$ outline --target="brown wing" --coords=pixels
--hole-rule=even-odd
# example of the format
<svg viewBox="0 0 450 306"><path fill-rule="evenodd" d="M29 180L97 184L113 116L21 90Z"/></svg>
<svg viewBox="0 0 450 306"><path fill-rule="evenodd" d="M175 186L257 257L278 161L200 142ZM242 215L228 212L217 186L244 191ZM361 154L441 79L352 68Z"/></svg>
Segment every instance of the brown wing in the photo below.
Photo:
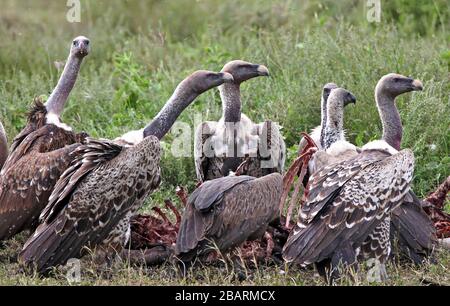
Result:
<svg viewBox="0 0 450 306"><path fill-rule="evenodd" d="M32 133L36 131L45 125L47 112L46 108L40 98L35 98L28 114L27 124L23 130L14 138L12 144L10 148L10 152L14 152L25 138Z"/></svg>
<svg viewBox="0 0 450 306"><path fill-rule="evenodd" d="M75 144L47 153L32 152L19 160L2 174L0 181L0 240L6 239L27 228L34 226L38 218L41 211L45 206L50 195L59 177L69 165L71 161L70 153L74 151L78 146L78 144Z"/></svg>
<svg viewBox="0 0 450 306"><path fill-rule="evenodd" d="M49 199L48 205L45 207L40 216L40 221L43 222L50 223L59 213L65 206L69 200L71 195L78 185L86 175L93 171L100 165L116 157L122 151L123 147L107 140L96 140L88 137L86 144L80 146L72 153L73 159L70 166L61 176L56 185Z"/></svg>
<svg viewBox="0 0 450 306"><path fill-rule="evenodd" d="M394 246L398 246L398 248L393 248L394 254L399 257L404 257L408 258L417 264L421 264L432 255L437 242L436 234L436 230L428 215L424 211L420 201L412 190L410 191L403 201L402 205L392 212L390 232L392 241Z"/></svg>
<svg viewBox="0 0 450 306"><path fill-rule="evenodd" d="M404 150L394 155L380 160L381 155L377 149L362 153L353 159L336 165L332 165L321 170L319 175L314 174L310 180L311 188L307 202L301 212L300 219L297 225L290 235L283 251L283 257L288 261L296 261L302 264L308 264L321 261L333 256L343 242L351 244L354 249L360 246L367 237L400 202L409 190L409 185L412 178L414 159L411 150Z"/></svg>
<svg viewBox="0 0 450 306"><path fill-rule="evenodd" d="M240 244L249 238L254 239L263 234L267 226L277 215L277 204L280 200L282 187L282 176L278 174L273 174L257 179L241 176L230 176L209 181L206 192L201 185L191 196L185 211L179 233L177 238L176 253L183 261L190 261L212 241L222 251L226 251Z"/></svg>
<svg viewBox="0 0 450 306"><path fill-rule="evenodd" d="M94 162L103 160L85 174L79 176L76 185L62 184L73 191L68 193L59 191L54 201L55 205L53 211L49 208L50 214L46 215L49 222L41 224L33 235L27 242L19 256L20 262L28 266L35 266L38 272L43 273L54 266L65 263L68 259L79 257L84 248L94 248L102 242L126 215L140 206L151 191L159 185L160 179L160 148L158 139L154 137L148 137L134 147L124 149L117 155L115 149L113 154L104 154L99 148L91 150L86 148L84 157ZM111 142L95 141L90 140L87 146L96 146L105 145L106 151L115 147ZM78 171L71 171L73 177L77 176ZM84 172L82 165L77 169Z"/></svg>

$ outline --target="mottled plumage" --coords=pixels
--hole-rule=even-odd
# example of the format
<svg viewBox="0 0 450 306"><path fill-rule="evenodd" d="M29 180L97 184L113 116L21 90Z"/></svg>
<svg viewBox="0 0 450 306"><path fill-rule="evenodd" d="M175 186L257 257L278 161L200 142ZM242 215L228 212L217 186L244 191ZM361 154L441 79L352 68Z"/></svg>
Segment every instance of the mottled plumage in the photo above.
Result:
<svg viewBox="0 0 450 306"><path fill-rule="evenodd" d="M264 234L268 224L276 218L282 190L282 175L275 173L259 178L247 176L232 176L211 180L204 183L191 194L183 216L176 244L176 255L182 260L188 262L194 259L197 254L207 254L211 246L217 246L221 252L227 252L240 245L245 241L261 238Z"/></svg>
<svg viewBox="0 0 450 306"><path fill-rule="evenodd" d="M0 177L0 240L8 239L23 230L32 228L36 226L38 217L41 211L47 204L48 199L59 177L69 165L72 159L70 153L78 147L79 138L76 134L66 131L51 124L47 124L27 136L10 155L2 170Z"/></svg>
<svg viewBox="0 0 450 306"><path fill-rule="evenodd" d="M82 256L84 248L100 249L99 255L112 256L123 248L130 235L130 218L141 206L147 197L160 184L160 138L164 136L181 113L198 95L211 88L232 80L232 76L226 73L216 73L208 71L196 71L180 83L172 96L159 113L135 140L119 138L115 141L88 139L88 143L80 146L73 152L74 160L55 186L48 205L41 215L42 223L25 245L19 257L22 265L34 267L40 273L46 273L51 267L65 263L69 258ZM122 147L119 143L126 143Z"/></svg>
<svg viewBox="0 0 450 306"><path fill-rule="evenodd" d="M283 256L288 263L294 261L303 265L315 263L319 266L324 263L331 266L333 273L339 263L352 264L356 262L356 258L361 247L368 237L390 214L401 202L409 190L409 185L412 178L414 166L414 158L411 150L404 150L394 155L382 150L364 150L362 153L348 160L325 167L312 175L309 181L309 187L307 201L301 209L299 222L291 233L283 249Z"/></svg>
<svg viewBox="0 0 450 306"><path fill-rule="evenodd" d="M21 262L35 267L39 273L46 272L50 267L64 263L70 258L79 257L84 247L94 248L101 244L129 213L133 213L142 205L146 198L160 183L160 151L159 140L155 137L148 137L136 145L128 148L124 148L106 140L97 141L89 139L87 145L82 145L73 153L76 157L72 165L64 174L56 186L48 206L42 216L43 222L25 245L20 255ZM123 235L112 248L121 248L126 239ZM120 230L121 235L127 233Z"/></svg>
<svg viewBox="0 0 450 306"><path fill-rule="evenodd" d="M327 119L327 101L331 90L337 88L337 85L334 83L328 83L324 85L322 90L321 101L321 124L312 130L309 135L316 145L319 150L323 149L321 143L321 138L323 131L322 127L325 127ZM300 154L303 150L307 144L307 140L302 137L299 144L298 153ZM345 139L344 131L341 138Z"/></svg>

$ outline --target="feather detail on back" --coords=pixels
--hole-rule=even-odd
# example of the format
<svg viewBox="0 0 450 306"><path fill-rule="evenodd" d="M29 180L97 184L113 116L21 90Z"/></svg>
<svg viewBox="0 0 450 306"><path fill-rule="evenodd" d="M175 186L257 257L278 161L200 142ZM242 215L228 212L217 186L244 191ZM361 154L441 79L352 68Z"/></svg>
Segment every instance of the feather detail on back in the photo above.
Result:
<svg viewBox="0 0 450 306"><path fill-rule="evenodd" d="M324 168L312 175L309 181L309 191L306 204L301 208L299 222L292 232L283 250L283 255L286 261L296 261L302 264L308 264L324 260L338 254L341 242L349 243L355 251L392 210L398 207L409 190L409 185L412 178L414 163L413 153L409 150L404 150L392 156L384 150L365 150L354 158Z"/></svg>
<svg viewBox="0 0 450 306"><path fill-rule="evenodd" d="M103 163L113 159L122 152L122 147L110 141L104 140L96 140L88 137L86 144L78 147L76 150L71 153L73 160L70 166L61 176L55 187L47 205L40 215L40 222L50 223L54 219L65 204L69 200L68 197L77 186L81 179L87 175L97 167Z"/></svg>
<svg viewBox="0 0 450 306"><path fill-rule="evenodd" d="M250 177L232 176L211 180L200 186L190 197L183 216L175 251L177 256L184 261L190 261L199 253L211 251L210 246L217 246L221 251L225 252L237 246L248 239L256 239L262 236L269 223L277 217L278 207L282 189L282 175L275 173L257 179Z"/></svg>

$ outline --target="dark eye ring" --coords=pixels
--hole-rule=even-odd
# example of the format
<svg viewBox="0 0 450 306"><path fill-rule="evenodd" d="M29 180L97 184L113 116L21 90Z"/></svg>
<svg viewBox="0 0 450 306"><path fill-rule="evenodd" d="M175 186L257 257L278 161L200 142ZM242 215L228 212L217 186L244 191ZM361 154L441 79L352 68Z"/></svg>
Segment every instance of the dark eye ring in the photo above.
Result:
<svg viewBox="0 0 450 306"><path fill-rule="evenodd" d="M77 41L73 41L73 46L76 46L77 45Z"/></svg>
<svg viewBox="0 0 450 306"><path fill-rule="evenodd" d="M398 78L394 78L394 82L399 82L401 80Z"/></svg>

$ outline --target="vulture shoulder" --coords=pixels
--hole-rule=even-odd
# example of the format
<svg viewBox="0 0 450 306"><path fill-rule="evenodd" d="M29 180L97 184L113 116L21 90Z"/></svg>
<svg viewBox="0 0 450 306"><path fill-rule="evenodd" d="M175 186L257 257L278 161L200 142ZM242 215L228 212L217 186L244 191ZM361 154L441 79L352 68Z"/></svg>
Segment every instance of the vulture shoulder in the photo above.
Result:
<svg viewBox="0 0 450 306"><path fill-rule="evenodd" d="M47 110L41 99L37 98L33 101L33 104L28 113L27 124L23 130L13 139L10 149L10 152L16 151L15 150L25 138L32 133L45 125L46 121Z"/></svg>
<svg viewBox="0 0 450 306"><path fill-rule="evenodd" d="M77 156L73 164L63 175L55 188L48 206L41 217L44 222L38 228L31 238L27 241L19 256L21 263L27 266L35 266L39 273L45 273L50 268L59 264L64 264L68 259L79 257L85 247L92 249L101 244L127 215L141 205L145 200L148 194L160 184L160 149L159 140L151 135L135 146L124 148L109 141L88 139L87 144L81 146L77 151Z"/></svg>
<svg viewBox="0 0 450 306"><path fill-rule="evenodd" d="M56 184L54 189L49 199L48 204L42 212L40 216L40 222L50 223L59 213L65 206L69 200L71 195L83 178L95 169L100 165L116 157L121 152L123 147L107 140L96 140L89 137L87 144L79 146L79 147L71 153L74 157L70 165L61 176Z"/></svg>
<svg viewBox="0 0 450 306"><path fill-rule="evenodd" d="M73 144L47 152L41 152L43 143L47 143L46 137L40 137L43 139L33 138L43 129L51 129L50 126L42 128L26 137L15 151L11 155L7 165L3 168L0 180L0 238L10 237L18 232L35 224L41 211L45 206L55 184L62 173L69 165L72 159L71 154L80 144Z"/></svg>
<svg viewBox="0 0 450 306"><path fill-rule="evenodd" d="M414 159L412 151L404 150L392 156L384 150L367 150L353 158L337 164L330 165L313 174L309 181L309 190L306 204L301 208L299 221L290 236L284 248L284 258L288 261L297 261L304 264L321 261L329 257L338 250L341 241L346 241L358 248L373 230L381 223L382 219L388 216L391 210L397 207L401 202L409 189L414 167Z"/></svg>

